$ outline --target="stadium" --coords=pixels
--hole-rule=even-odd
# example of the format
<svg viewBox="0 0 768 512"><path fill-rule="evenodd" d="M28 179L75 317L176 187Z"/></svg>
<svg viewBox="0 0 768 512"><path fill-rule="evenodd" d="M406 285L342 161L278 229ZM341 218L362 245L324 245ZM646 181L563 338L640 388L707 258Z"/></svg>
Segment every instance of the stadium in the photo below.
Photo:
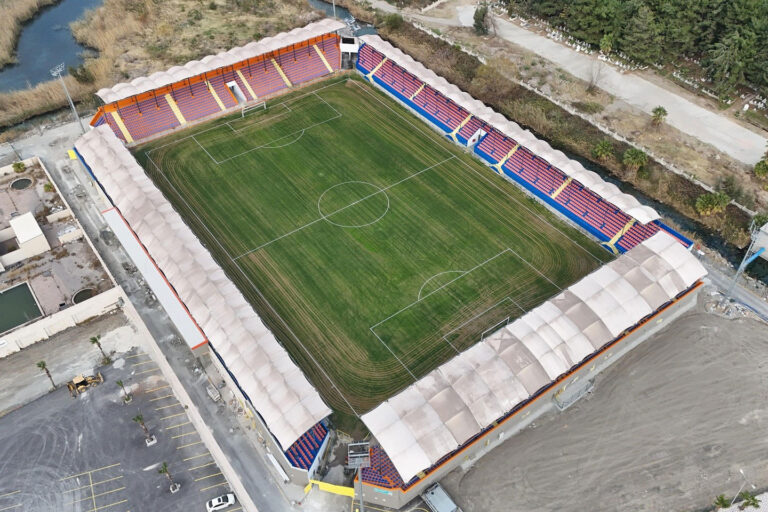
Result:
<svg viewBox="0 0 768 512"><path fill-rule="evenodd" d="M269 459L286 481L311 484L326 454L334 428L359 419L371 433L370 466L361 471L364 500L399 508L456 465L469 463L552 407L566 408L586 390L596 374L693 304L706 272L689 250L693 243L663 223L656 212L449 83L377 36L342 37L343 23L329 19L98 92L103 103L75 150L104 195L106 220L193 351L209 350L257 423L269 449Z"/></svg>

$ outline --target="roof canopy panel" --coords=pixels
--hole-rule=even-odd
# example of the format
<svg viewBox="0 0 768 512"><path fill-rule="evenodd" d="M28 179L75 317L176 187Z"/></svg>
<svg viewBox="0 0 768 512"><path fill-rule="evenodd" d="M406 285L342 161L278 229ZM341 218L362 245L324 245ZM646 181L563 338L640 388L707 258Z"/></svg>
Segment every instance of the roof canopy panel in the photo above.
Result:
<svg viewBox="0 0 768 512"><path fill-rule="evenodd" d="M236 47L226 52L207 56L197 61L191 61L182 66L175 66L166 71L156 72L147 77L140 77L126 83L120 83L110 88L99 89L96 94L107 104L171 84L197 75L241 62L248 59L339 30L345 27L344 23L333 19L327 18L301 27L253 42L247 44L243 47Z"/></svg>
<svg viewBox="0 0 768 512"><path fill-rule="evenodd" d="M376 35L364 35L359 38L389 59L394 61L418 79L436 90L469 112L492 126L505 135L512 138L521 145L558 168L566 175L580 182L586 187L612 203L642 224L661 218L655 210L647 206L643 206L632 196L616 190L606 189L606 182L595 173L584 168L579 162L567 158L562 152L555 150L545 141L539 139L515 123L508 120L485 105L432 71L419 62ZM611 192L609 196L602 195L607 190Z"/></svg>
<svg viewBox="0 0 768 512"><path fill-rule="evenodd" d="M552 382L707 274L700 262L667 233L662 231L608 264L588 275L568 289L499 330L447 362L362 417L364 422L387 453L404 481L408 481L490 425L540 389Z"/></svg>
<svg viewBox="0 0 768 512"><path fill-rule="evenodd" d="M76 147L117 208L136 234L227 366L265 421L270 430L283 447L288 447L310 428L331 412L318 393L221 269L108 126L102 125L85 134L76 142Z"/></svg>

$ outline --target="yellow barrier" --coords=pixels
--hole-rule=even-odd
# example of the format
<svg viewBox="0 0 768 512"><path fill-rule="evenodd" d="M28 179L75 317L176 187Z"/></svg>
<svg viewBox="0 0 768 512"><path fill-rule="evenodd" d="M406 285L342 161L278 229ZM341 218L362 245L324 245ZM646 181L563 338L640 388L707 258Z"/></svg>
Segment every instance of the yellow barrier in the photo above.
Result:
<svg viewBox="0 0 768 512"><path fill-rule="evenodd" d="M344 496L353 498L355 494L354 488L344 486L336 485L325 482L314 480L310 480L310 486L313 484L317 485L319 490L330 493ZM305 489L305 493L308 492L309 486Z"/></svg>

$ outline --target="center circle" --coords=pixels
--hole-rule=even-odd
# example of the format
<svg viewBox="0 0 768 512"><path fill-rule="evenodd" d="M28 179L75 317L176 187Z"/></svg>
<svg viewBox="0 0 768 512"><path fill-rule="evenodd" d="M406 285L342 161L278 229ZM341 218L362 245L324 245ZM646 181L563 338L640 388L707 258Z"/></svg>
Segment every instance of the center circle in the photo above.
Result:
<svg viewBox="0 0 768 512"><path fill-rule="evenodd" d="M325 190L320 196L317 203L318 212L325 221L333 225L344 228L359 228L368 226L377 222L386 215L390 207L390 200L385 190L371 183L362 181L347 181L333 186Z"/></svg>

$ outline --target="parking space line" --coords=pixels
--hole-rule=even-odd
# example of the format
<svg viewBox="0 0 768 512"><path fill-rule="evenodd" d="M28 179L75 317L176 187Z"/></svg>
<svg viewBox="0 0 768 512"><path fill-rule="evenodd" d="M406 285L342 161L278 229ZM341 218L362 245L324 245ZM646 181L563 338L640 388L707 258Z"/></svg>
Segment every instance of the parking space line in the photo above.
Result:
<svg viewBox="0 0 768 512"><path fill-rule="evenodd" d="M170 385L164 385L162 386L161 386L145 390L146 393L153 392L158 390L165 389L170 387Z"/></svg>
<svg viewBox="0 0 768 512"><path fill-rule="evenodd" d="M212 462L189 468L189 471L191 471L209 466L214 465L216 461L212 461Z"/></svg>
<svg viewBox="0 0 768 512"><path fill-rule="evenodd" d="M163 429L161 430L166 431L175 428L176 428L190 424L191 424L191 421L187 421L187 422L179 424L166 427Z"/></svg>
<svg viewBox="0 0 768 512"><path fill-rule="evenodd" d="M125 503L129 500L125 499L124 500L107 505L102 506L100 507L96 507L92 509L87 511L88 512L96 512L96 511L108 508Z"/></svg>
<svg viewBox="0 0 768 512"><path fill-rule="evenodd" d="M105 483L109 482L123 478L122 474L121 476L119 476L100 481L96 482L92 482L94 486ZM84 488L90 487L90 485L86 485L79 487L75 488L62 491L62 492L66 493L67 492L71 492L83 489Z"/></svg>
<svg viewBox="0 0 768 512"><path fill-rule="evenodd" d="M226 512L236 512L242 510L242 507L236 507L238 508L230 509Z"/></svg>
<svg viewBox="0 0 768 512"><path fill-rule="evenodd" d="M164 409L182 405L180 402L179 402L172 404L155 408L156 411L162 410Z"/></svg>
<svg viewBox="0 0 768 512"><path fill-rule="evenodd" d="M22 504L15 504L17 505L12 505L4 508L0 508L0 511L10 510L16 508L18 508L22 506Z"/></svg>
<svg viewBox="0 0 768 512"><path fill-rule="evenodd" d="M194 481L199 481L218 476L222 475L221 471L220 473L219 471L218 473L212 474L194 479Z"/></svg>
<svg viewBox="0 0 768 512"><path fill-rule="evenodd" d="M139 375L156 371L158 371L161 369L158 367L155 368L135 373L134 375Z"/></svg>
<svg viewBox="0 0 768 512"><path fill-rule="evenodd" d="M181 412L175 414L160 418L160 420L164 420L180 416L187 414L185 412Z"/></svg>
<svg viewBox="0 0 768 512"><path fill-rule="evenodd" d="M224 485L228 485L228 483L229 482L226 481L216 484L203 488L200 489L201 492L220 486Z"/></svg>
<svg viewBox="0 0 768 512"><path fill-rule="evenodd" d="M149 400L150 402L159 400L171 397L175 397L174 396L173 394L169 394L163 396L154 398Z"/></svg>
<svg viewBox="0 0 768 512"><path fill-rule="evenodd" d="M66 504L69 505L84 501L101 496L124 490L126 487L124 486L119 488L93 495L94 496L88 496L84 498L68 503Z"/></svg>
<svg viewBox="0 0 768 512"><path fill-rule="evenodd" d="M179 438L191 435L195 435L198 433L195 431L191 432L190 432L179 434L171 437L173 439Z"/></svg>
<svg viewBox="0 0 768 512"><path fill-rule="evenodd" d="M154 361L152 360L148 360L150 361L144 361L132 364L133 367L140 366L153 363Z"/></svg>
<svg viewBox="0 0 768 512"><path fill-rule="evenodd" d="M149 355L146 353L141 353L133 355L129 356L126 356L125 359L130 359Z"/></svg>
<svg viewBox="0 0 768 512"><path fill-rule="evenodd" d="M186 458L182 459L183 461L187 461L206 456L210 455L210 454L207 450L206 452L193 456Z"/></svg>
<svg viewBox="0 0 768 512"><path fill-rule="evenodd" d="M20 492L20 490L16 490L16 491L9 492L4 494L0 494L0 498L6 497L9 496L16 494Z"/></svg>
<svg viewBox="0 0 768 512"><path fill-rule="evenodd" d="M176 448L177 450L182 449L187 447L192 446L199 444L202 444L202 441L198 441L196 442L195 442L179 446Z"/></svg>
<svg viewBox="0 0 768 512"><path fill-rule="evenodd" d="M61 478L61 481L73 478L87 474L98 472L107 469L115 467L120 465L120 463L115 463L117 464L113 464L99 468L86 471L76 474Z"/></svg>

